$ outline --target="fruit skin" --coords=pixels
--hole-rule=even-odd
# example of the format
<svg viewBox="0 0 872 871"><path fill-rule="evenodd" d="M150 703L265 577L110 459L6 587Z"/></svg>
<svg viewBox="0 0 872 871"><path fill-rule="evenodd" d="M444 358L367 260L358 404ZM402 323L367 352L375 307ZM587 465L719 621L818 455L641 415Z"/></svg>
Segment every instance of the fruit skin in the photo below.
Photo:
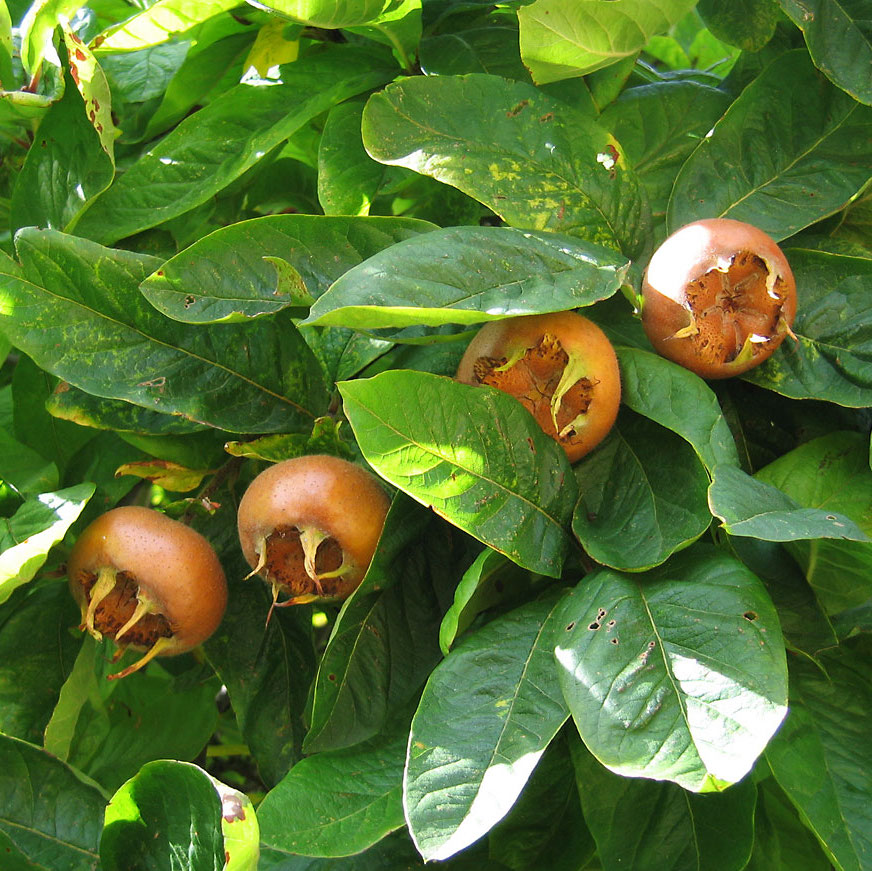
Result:
<svg viewBox="0 0 872 871"><path fill-rule="evenodd" d="M620 373L614 349L602 330L590 320L572 311L516 317L489 322L472 339L457 369L456 380L473 385L490 384L516 397L533 414L543 431L563 447L569 461L573 463L592 450L609 432L617 416L621 393ZM559 435L575 421L574 431ZM568 372L568 383L560 383L564 371ZM569 359L560 361L561 354Z"/></svg>
<svg viewBox="0 0 872 871"><path fill-rule="evenodd" d="M353 463L328 455L309 455L279 462L260 473L246 490L238 509L238 533L244 556L253 570L273 586L274 599L282 592L291 598L282 604L294 604L323 600L344 600L358 587L368 568L383 528L389 504L388 496L373 475ZM317 551L322 541L332 562L322 566L322 554Z"/></svg>
<svg viewBox="0 0 872 871"><path fill-rule="evenodd" d="M84 625L93 588L86 592L86 586L104 573L108 576L122 572L121 583L129 576L137 589L137 600L146 611L119 643L139 649L151 648L159 640L160 648L154 655L174 655L188 651L209 637L221 622L227 604L227 588L223 569L211 545L195 530L154 510L136 506L123 506L108 511L91 523L80 535L71 552L67 569L71 592L82 609ZM126 614L119 616L108 613L115 602L109 592L92 610L89 629L98 638L105 634L112 638L134 609L130 602ZM162 639L136 638L144 633L143 627L156 622L154 615L163 615L173 636ZM100 632L100 621L106 621L115 628Z"/></svg>
<svg viewBox="0 0 872 871"><path fill-rule="evenodd" d="M771 237L752 225L731 219L721 218L701 220L684 226L668 237L652 256L645 273L642 288L642 322L648 336L657 352L705 378L714 379L730 377L746 371L767 359L791 331L797 305L795 279L783 252ZM745 272L747 290L737 288L728 271L731 264ZM702 299L700 279L708 275L708 286L714 290L707 300ZM757 256L763 268L755 270L753 258L746 254ZM694 312L694 300L698 309L704 308L707 313Z"/></svg>

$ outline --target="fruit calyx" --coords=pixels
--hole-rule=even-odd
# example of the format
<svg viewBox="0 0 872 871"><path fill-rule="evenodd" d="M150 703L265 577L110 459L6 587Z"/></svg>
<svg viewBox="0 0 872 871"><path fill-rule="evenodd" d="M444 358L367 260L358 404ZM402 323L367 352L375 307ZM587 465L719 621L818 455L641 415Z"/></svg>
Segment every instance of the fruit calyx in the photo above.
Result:
<svg viewBox="0 0 872 871"><path fill-rule="evenodd" d="M545 331L534 345L517 349L510 358L479 357L473 364L473 372L478 383L494 387L515 396L530 411L545 430L551 430L559 442L566 443L584 427L596 382L586 377L586 368L579 355L569 355L557 337Z"/></svg>
<svg viewBox="0 0 872 871"><path fill-rule="evenodd" d="M98 641L107 636L119 646L111 661L116 662L129 647L146 650L142 657L119 673L108 675L109 679L120 679L142 668L155 657L176 646L173 630L166 616L162 613L160 604L151 599L139 585L132 574L109 567L101 567L98 572L83 572L80 581L84 596L80 603L82 618L80 629L86 630Z"/></svg>

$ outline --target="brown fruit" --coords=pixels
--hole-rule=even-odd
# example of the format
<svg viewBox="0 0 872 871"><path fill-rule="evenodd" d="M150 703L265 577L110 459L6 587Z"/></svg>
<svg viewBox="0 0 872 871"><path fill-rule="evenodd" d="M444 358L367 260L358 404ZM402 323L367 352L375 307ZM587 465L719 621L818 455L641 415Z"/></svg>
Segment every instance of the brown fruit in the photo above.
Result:
<svg viewBox="0 0 872 871"><path fill-rule="evenodd" d="M790 332L797 308L795 280L783 252L767 234L752 225L730 219L709 219L691 223L674 232L656 251L648 264L643 283L642 321L647 334L657 352L707 379L725 378L744 372L767 359Z"/></svg>
<svg viewBox="0 0 872 871"><path fill-rule="evenodd" d="M493 386L517 398L533 415L544 432L563 446L570 463L575 462L599 444L614 424L620 401L620 375L614 349L602 330L588 319L574 312L560 312L503 319L486 324L471 341L457 369L456 379L468 384Z"/></svg>
<svg viewBox="0 0 872 871"><path fill-rule="evenodd" d="M221 622L227 602L227 589L223 570L211 545L196 531L158 512L144 507L123 506L101 515L82 532L72 550L68 564L70 590L82 609L82 627L98 639L109 636L119 647L116 659L129 647L147 651L142 658L111 678L123 677L141 668L155 656L173 655L189 651L210 636Z"/></svg>
<svg viewBox="0 0 872 871"><path fill-rule="evenodd" d="M297 604L321 600L343 600L353 592L365 575L382 531L389 504L387 495L372 474L349 462L329 455L309 455L277 463L258 475L245 492L238 509L238 532L243 553L251 568L272 586L274 603L281 593L289 597L283 604Z"/></svg>

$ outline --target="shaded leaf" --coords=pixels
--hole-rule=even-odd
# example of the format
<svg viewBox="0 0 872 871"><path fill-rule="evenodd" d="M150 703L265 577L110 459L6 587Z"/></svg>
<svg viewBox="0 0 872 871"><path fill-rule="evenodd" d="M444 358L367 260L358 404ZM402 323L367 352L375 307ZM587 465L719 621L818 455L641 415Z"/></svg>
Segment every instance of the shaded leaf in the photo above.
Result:
<svg viewBox="0 0 872 871"><path fill-rule="evenodd" d="M28 280L0 275L0 284L11 304L0 315L0 327L43 368L89 392L175 413L227 431L260 432L294 430L312 421L325 402L319 367L289 319L199 329L175 324L153 310L137 292L138 285L156 265L154 258L107 249L88 241L50 231L27 229L18 234L17 242Z"/></svg>
<svg viewBox="0 0 872 871"><path fill-rule="evenodd" d="M709 478L692 447L682 439L645 418L624 411L606 441L574 467L580 498L573 515L572 528L588 555L597 562L625 571L645 570L664 562L671 554L696 540L710 526L711 518L706 499Z"/></svg>
<svg viewBox="0 0 872 871"><path fill-rule="evenodd" d="M719 795L694 795L672 783L617 776L602 766L577 739L570 746L584 815L592 833L604 868L625 868L634 871L661 871L664 867L677 871L740 871L748 862L754 838L756 788L750 778Z"/></svg>
<svg viewBox="0 0 872 871"><path fill-rule="evenodd" d="M457 526L532 571L558 577L568 546L565 526L574 501L575 488L563 450L542 432L535 420L517 400L500 391L457 384L448 379L423 373L395 370L364 380L343 382L340 387L346 413L365 458L382 477Z"/></svg>
<svg viewBox="0 0 872 871"><path fill-rule="evenodd" d="M693 792L717 791L744 778L786 714L787 682L785 655L777 615L762 583L740 563L724 553L699 546L677 555L662 567L643 574L625 575L604 568L588 575L567 598L560 619L562 631L555 650L562 689L582 738L593 755L609 769L621 775L672 781Z"/></svg>
<svg viewBox="0 0 872 871"><path fill-rule="evenodd" d="M493 620L481 629L465 638L431 674L412 724L403 800L411 835L425 860L449 858L481 837L510 810L545 749L568 716L553 669L552 656L555 614L560 612L558 595L548 595Z"/></svg>
<svg viewBox="0 0 872 871"><path fill-rule="evenodd" d="M709 30L718 38L745 51L752 52L761 50L774 34L780 13L777 0L740 0L727 5L718 3L714 0L700 0L696 8Z"/></svg>
<svg viewBox="0 0 872 871"><path fill-rule="evenodd" d="M205 476L211 474L212 470L206 469L191 469L176 463L166 460L158 459L124 464L118 467L115 473L116 477L128 475L151 481L164 489L176 492L188 492L197 488Z"/></svg>
<svg viewBox="0 0 872 871"><path fill-rule="evenodd" d="M46 868L62 868L68 871L95 871L100 866L97 851L106 800L98 788L87 782L73 769L33 745L4 735L0 735L0 838L36 865Z"/></svg>
<svg viewBox="0 0 872 871"><path fill-rule="evenodd" d="M514 227L568 233L606 247L615 248L631 258L643 254L648 242L649 211L640 184L625 160L622 148L604 128L587 116L545 96L530 85L486 75L417 77L393 84L369 99L363 114L363 141L368 153L381 162L409 168L460 189L489 207Z"/></svg>
<svg viewBox="0 0 872 871"><path fill-rule="evenodd" d="M142 292L154 307L175 320L196 323L245 319L276 312L294 303L280 285L276 265L271 258L277 258L294 268L311 296L318 297L345 272L383 249L403 240L435 229L434 225L412 219L295 215L272 215L236 223L211 233L165 263L142 283Z"/></svg>
<svg viewBox="0 0 872 871"><path fill-rule="evenodd" d="M135 162L89 210L76 227L79 234L108 243L176 217L209 200L312 118L344 99L384 83L394 75L389 62L357 47L340 46L307 56L283 68L281 82L241 83L184 120L170 133Z"/></svg>
<svg viewBox="0 0 872 871"><path fill-rule="evenodd" d="M710 472L719 463L738 464L738 456L733 438L715 395L702 379L685 369L649 351L630 348L617 348L622 378L622 402L638 413L677 433L690 443L706 467Z"/></svg>
<svg viewBox="0 0 872 871"><path fill-rule="evenodd" d="M805 822L819 840L828 857L840 871L865 871L872 866L872 815L868 798L872 788L872 761L869 742L865 738L872 713L872 704L867 663L844 649L821 655L825 672L809 662L797 658L791 662L790 715L765 755L776 779Z"/></svg>
<svg viewBox="0 0 872 871"><path fill-rule="evenodd" d="M439 230L402 241L375 255L342 275L313 305L305 324L349 326L358 329L420 325L475 324L500 318L583 307L614 293L624 280L629 264L614 252L551 233L538 233L499 227L458 227Z"/></svg>
<svg viewBox="0 0 872 871"><path fill-rule="evenodd" d="M780 55L745 89L686 162L676 178L669 206L668 219L670 232L699 218L727 217L752 223L779 241L846 206L868 182L872 160L872 109L861 105L831 83L813 67L805 51L794 51Z"/></svg>
<svg viewBox="0 0 872 871"><path fill-rule="evenodd" d="M291 853L314 856L339 857L361 852L404 824L402 801L402 781L408 733L407 721L401 719L386 735L377 737L349 749L322 752L301 760L267 795L258 808L262 840L268 846Z"/></svg>

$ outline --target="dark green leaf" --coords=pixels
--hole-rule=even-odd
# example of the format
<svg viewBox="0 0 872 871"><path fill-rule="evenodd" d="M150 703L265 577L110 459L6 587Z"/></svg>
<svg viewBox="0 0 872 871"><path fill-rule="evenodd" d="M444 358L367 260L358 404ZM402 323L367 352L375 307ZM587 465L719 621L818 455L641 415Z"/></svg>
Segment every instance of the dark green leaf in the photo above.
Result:
<svg viewBox="0 0 872 871"><path fill-rule="evenodd" d="M412 723L404 791L407 818L412 837L425 860L449 858L485 834L511 809L543 752L568 716L554 672L552 657L555 615L561 612L559 597L552 594L499 617L466 638L433 670Z"/></svg>
<svg viewBox="0 0 872 871"><path fill-rule="evenodd" d="M501 22L451 33L443 33L423 39L420 48L420 61L422 68L427 75L460 75L472 73L485 73L519 81L532 82L530 74L521 60L519 49L519 36L517 27Z"/></svg>
<svg viewBox="0 0 872 871"><path fill-rule="evenodd" d="M743 376L754 383L792 398L818 398L852 407L872 406L872 341L869 337L872 315L868 293L868 284L872 275L872 259L801 249L791 249L788 256L797 281L798 311L793 327L799 341L786 340L778 351L764 363Z"/></svg>
<svg viewBox="0 0 872 871"><path fill-rule="evenodd" d="M611 570L599 570L587 576L566 600L556 652L562 688L585 745L604 766L621 775L669 780L695 792L709 792L739 781L747 774L786 714L787 692L785 653L776 612L761 582L740 563L724 553L700 546L679 554L662 567L643 574L623 575Z"/></svg>
<svg viewBox="0 0 872 871"><path fill-rule="evenodd" d="M435 231L395 244L345 273L314 304L305 324L337 325L363 329L420 325L475 324L500 318L583 307L613 294L624 280L629 264L613 252L560 235L491 227L458 227Z"/></svg>
<svg viewBox="0 0 872 871"><path fill-rule="evenodd" d="M270 601L267 587L256 577L245 581L237 580L247 573L237 552L232 556L222 549L221 557L227 571L230 590L228 609L222 624L204 646L210 662L226 686L240 729L257 763L262 778L269 787L281 779L299 758L304 728L302 716L315 667L311 636L311 607L305 606L275 610L267 625Z"/></svg>
<svg viewBox="0 0 872 871"><path fill-rule="evenodd" d="M16 588L30 581L44 564L51 548L61 540L78 517L95 491L95 484L86 482L59 491L42 493L26 499L13 516L0 520L0 602L4 602Z"/></svg>
<svg viewBox="0 0 872 871"><path fill-rule="evenodd" d="M745 867L752 850L756 788L749 779L717 795L694 795L673 783L617 776L606 769L576 740L570 745L585 819L590 827L604 868L621 868L630 871L662 871L665 867L675 871L739 871Z"/></svg>
<svg viewBox="0 0 872 871"><path fill-rule="evenodd" d="M804 50L782 54L743 92L683 166L675 182L667 214L670 231L699 218L727 217L751 223L780 240L842 208L868 183L872 161L872 109L861 105L829 82L813 66Z"/></svg>
<svg viewBox="0 0 872 871"><path fill-rule="evenodd" d="M379 545L365 578L342 608L320 661L314 687L309 730L304 743L306 753L350 746L378 734L406 709L441 656L436 637L448 592L456 577L457 543L450 534L450 528L401 494L392 504Z"/></svg>
<svg viewBox="0 0 872 871"><path fill-rule="evenodd" d="M23 494L35 494L57 487L59 479L57 466L29 447L16 440L4 429L0 429L0 479Z"/></svg>
<svg viewBox="0 0 872 871"><path fill-rule="evenodd" d="M867 74L872 58L872 33L869 28L869 14L868 3L862 0L779 0L781 8L802 31L814 64L836 84L862 103L872 104L872 82Z"/></svg>
<svg viewBox="0 0 872 871"><path fill-rule="evenodd" d="M624 412L606 441L574 467L580 498L573 515L572 528L588 555L599 563L624 571L638 571L656 566L703 534L711 522L706 496L709 478L692 447L677 436L645 418Z"/></svg>
<svg viewBox="0 0 872 871"><path fill-rule="evenodd" d="M869 467L867 439L858 432L835 432L809 442L784 455L759 472L758 478L782 489L799 504L809 509L817 509L829 516L846 515L868 535L872 535L872 471ZM872 597L872 544L865 542L839 541L809 541L792 546L791 551L826 609L832 613L861 605Z"/></svg>
<svg viewBox="0 0 872 871"><path fill-rule="evenodd" d="M423 871L425 866L405 832L401 832L385 838L371 848L357 855L338 859L306 857L287 853L265 845L261 849L259 871ZM480 871L490 871L483 867Z"/></svg>
<svg viewBox="0 0 872 871"><path fill-rule="evenodd" d="M50 107L41 123L16 181L11 206L11 224L14 229L30 225L64 230L71 226L92 200L110 185L114 172L114 161L100 148L100 137L87 117L85 104L71 77L66 74L64 97Z"/></svg>
<svg viewBox="0 0 872 871"><path fill-rule="evenodd" d="M649 351L620 347L617 351L622 375L622 402L638 413L672 430L689 442L710 472L719 463L738 464L738 457L734 441L715 395L704 381L689 371Z"/></svg>
<svg viewBox="0 0 872 871"><path fill-rule="evenodd" d="M621 146L593 119L545 97L535 87L487 75L415 77L389 86L369 99L363 115L363 140L369 154L384 163L404 166L458 188L479 200L515 227L568 233L620 251L632 258L645 253L650 213L638 180L628 167Z"/></svg>
<svg viewBox="0 0 872 871"><path fill-rule="evenodd" d="M4 842L36 864L47 869L63 869L67 871L95 871L100 866L97 852L106 800L97 788L83 779L76 771L33 745L0 734L0 849Z"/></svg>
<svg viewBox="0 0 872 871"><path fill-rule="evenodd" d="M551 871L577 871L585 866L596 848L583 816L567 742L558 736L547 748L520 797L508 815L491 830L489 837L489 856L515 871L542 868Z"/></svg>
<svg viewBox="0 0 872 871"><path fill-rule="evenodd" d="M722 465L715 468L709 494L709 503L713 514L721 519L727 532L735 536L748 536L770 541L788 542L803 539L833 538L855 541L870 541L865 532L846 516L829 510L805 508L777 487L752 477L735 466Z"/></svg>
<svg viewBox="0 0 872 871"><path fill-rule="evenodd" d="M106 810L105 826L100 844L100 857L104 871L150 871L156 869L171 871L223 871L225 865L224 842L221 825L222 805L215 787L205 772L193 765L168 760L151 762L116 792Z"/></svg>
<svg viewBox="0 0 872 871"><path fill-rule="evenodd" d="M293 304L279 284L276 266L266 258L278 258L294 268L311 296L318 297L345 272L385 248L405 239L436 229L430 224L412 219L294 215L272 215L236 223L210 234L161 266L142 285L143 295L160 311L176 320L194 323L241 320L279 311Z"/></svg>
<svg viewBox="0 0 872 871"><path fill-rule="evenodd" d="M868 797L872 792L872 747L866 738L872 713L872 693L869 682L867 661L842 649L821 657L826 673L808 661L794 658L791 665L790 715L765 755L776 779L839 871L867 871L872 865L872 810Z"/></svg>
<svg viewBox="0 0 872 871"><path fill-rule="evenodd" d="M314 856L339 857L363 851L392 831L404 825L402 802L402 781L408 733L407 721L400 719L387 735L378 737L350 749L322 752L301 760L265 798L258 808L262 842L269 846L291 853Z"/></svg>
<svg viewBox="0 0 872 871"><path fill-rule="evenodd" d="M470 534L532 571L558 577L569 545L565 530L576 494L572 476L563 450L542 432L535 420L517 400L497 390L457 384L446 378L398 369L366 380L343 382L340 387L348 417L365 458L382 477Z"/></svg>
<svg viewBox="0 0 872 871"><path fill-rule="evenodd" d="M68 630L77 625L80 614L64 582L34 590L25 596L19 595L0 612L0 732L40 744L63 685L73 665L81 640L71 635Z"/></svg>
<svg viewBox="0 0 872 871"><path fill-rule="evenodd" d="M42 367L86 391L181 415L198 422L235 432L296 430L310 423L326 403L318 365L289 319L276 319L248 325L222 325L205 329L180 325L159 315L138 295L137 286L157 264L153 258L107 249L85 240L51 231L23 230L16 238L28 280L0 275L0 282L10 303L0 317L0 327Z"/></svg>
<svg viewBox="0 0 872 871"><path fill-rule="evenodd" d="M736 0L728 4L719 3L715 0L700 0L697 9L709 30L719 39L749 52L760 51L772 37L780 14L777 0Z"/></svg>
<svg viewBox="0 0 872 871"><path fill-rule="evenodd" d="M282 68L281 82L256 80L241 83L186 119L127 170L87 212L77 226L78 233L108 243L181 215L210 199L307 122L341 100L387 82L394 74L389 61L368 51L350 46L338 46L302 58Z"/></svg>
<svg viewBox="0 0 872 871"><path fill-rule="evenodd" d="M540 84L585 74L607 66L642 49L652 36L665 32L696 4L690 0L626 0L618 8L592 0L539 0L519 10L521 54L525 64L531 71L536 82Z"/></svg>

